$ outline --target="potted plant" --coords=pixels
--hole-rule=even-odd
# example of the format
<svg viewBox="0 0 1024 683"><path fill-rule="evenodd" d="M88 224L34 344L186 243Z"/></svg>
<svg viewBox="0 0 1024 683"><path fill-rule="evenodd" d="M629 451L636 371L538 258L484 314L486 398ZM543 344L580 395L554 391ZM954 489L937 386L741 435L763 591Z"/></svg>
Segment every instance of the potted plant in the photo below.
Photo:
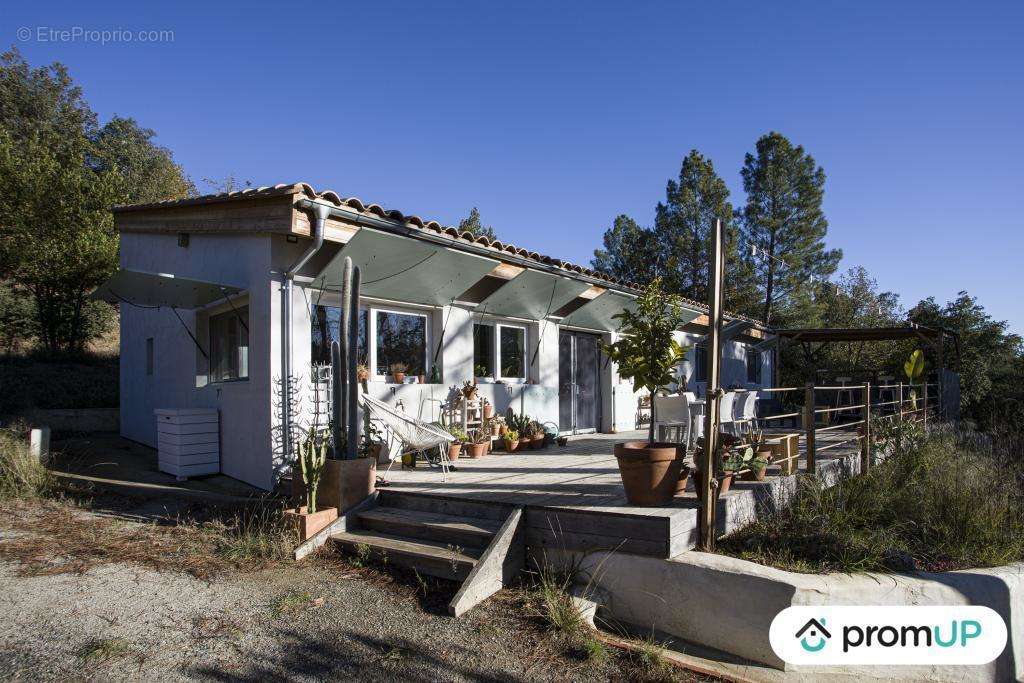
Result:
<svg viewBox="0 0 1024 683"><path fill-rule="evenodd" d="M476 364L474 368L474 375L477 380L486 383L493 381L493 377L488 372L486 367L482 364Z"/></svg>
<svg viewBox="0 0 1024 683"><path fill-rule="evenodd" d="M515 452L519 446L519 432L513 429L507 429L503 437L505 450L510 453Z"/></svg>
<svg viewBox="0 0 1024 683"><path fill-rule="evenodd" d="M477 393L478 389L477 385L472 382L467 380L463 384L461 391L464 397L468 400L474 399Z"/></svg>
<svg viewBox="0 0 1024 683"><path fill-rule="evenodd" d="M684 464L681 469L676 488L675 495L680 495L685 492L691 470L688 465Z"/></svg>
<svg viewBox="0 0 1024 683"><path fill-rule="evenodd" d="M466 447L469 457L476 459L483 457L486 453L488 445L490 441L490 431L482 428L475 429L467 442Z"/></svg>
<svg viewBox="0 0 1024 683"><path fill-rule="evenodd" d="M534 450L541 449L544 443L544 431L542 426L537 422L531 420L523 433L530 438L530 448Z"/></svg>
<svg viewBox="0 0 1024 683"><path fill-rule="evenodd" d="M635 393L645 389L649 395L655 395L674 381L676 368L689 350L673 339L673 333L683 322L681 301L679 296L662 292L660 278L655 278L635 302L635 310L626 309L612 317L620 321L622 336L614 343L603 347L605 352L618 367L619 375L633 381ZM651 417L647 441L618 442L614 448L627 499L631 505L664 505L675 495L685 453L677 444L656 442L654 436L655 415Z"/></svg>
<svg viewBox="0 0 1024 683"><path fill-rule="evenodd" d="M364 383L368 381L370 377L370 371L368 366L364 364L357 364L357 382Z"/></svg>
<svg viewBox="0 0 1024 683"><path fill-rule="evenodd" d="M488 420L492 418L494 413L494 407L485 397L482 401L482 409L483 419Z"/></svg>
<svg viewBox="0 0 1024 683"><path fill-rule="evenodd" d="M468 441L469 438L459 425L450 425L445 428L456 440L448 445L448 459L454 461L458 459L462 449L463 443Z"/></svg>
<svg viewBox="0 0 1024 683"><path fill-rule="evenodd" d="M310 429L305 440L298 444L298 463L304 486L303 496L306 504L298 506L293 510L286 510L285 515L293 520L301 542L304 541L337 519L338 511L337 507L328 507L318 508L319 485L326 460L328 446L326 436Z"/></svg>
<svg viewBox="0 0 1024 683"><path fill-rule="evenodd" d="M391 364L389 367L393 380L395 384L403 384L405 381L407 366L405 363L397 362Z"/></svg>

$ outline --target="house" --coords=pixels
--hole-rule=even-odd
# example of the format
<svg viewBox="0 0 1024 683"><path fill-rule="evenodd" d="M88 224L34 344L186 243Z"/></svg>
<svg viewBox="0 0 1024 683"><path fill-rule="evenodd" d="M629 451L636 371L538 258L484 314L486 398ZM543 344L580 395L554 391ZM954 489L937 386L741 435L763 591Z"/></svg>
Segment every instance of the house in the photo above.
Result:
<svg viewBox="0 0 1024 683"><path fill-rule="evenodd" d="M286 394L307 416L316 404L314 365L329 362L329 343L337 338L342 260L349 256L363 271L358 353L370 372L369 392L421 419L433 420L452 387L474 378L499 412L511 407L567 433L634 430L638 398L599 350L618 334L614 315L632 304L639 287L539 253L467 233L304 184L290 184L114 209L115 221L121 237L120 271L93 295L120 304L121 342L120 413L122 436L153 446L157 444L156 410L215 409L219 418L220 472L263 489L271 489L290 461L281 437L290 418L281 403ZM771 386L772 380L771 338L754 321L732 315L723 355L722 385ZM691 343L706 333L706 308L687 300L680 341ZM705 355L694 352L678 373L692 387L702 388ZM396 384L390 369L397 363L405 366L406 381Z"/></svg>

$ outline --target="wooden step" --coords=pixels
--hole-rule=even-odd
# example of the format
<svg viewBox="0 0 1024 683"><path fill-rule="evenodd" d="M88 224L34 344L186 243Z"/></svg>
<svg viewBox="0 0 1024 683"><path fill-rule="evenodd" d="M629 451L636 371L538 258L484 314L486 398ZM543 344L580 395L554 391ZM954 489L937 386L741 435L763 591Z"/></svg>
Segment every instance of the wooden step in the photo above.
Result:
<svg viewBox="0 0 1024 683"><path fill-rule="evenodd" d="M357 515L360 528L391 535L439 542L461 547L484 548L488 545L502 523L496 520L451 515L385 506L380 506Z"/></svg>
<svg viewBox="0 0 1024 683"><path fill-rule="evenodd" d="M384 557L390 563L413 568L423 574L461 581L467 577L476 564L481 552L479 548L464 548L436 541L409 538L366 529L357 529L332 535L332 541L353 552L359 552L358 546L366 546L376 558Z"/></svg>
<svg viewBox="0 0 1024 683"><path fill-rule="evenodd" d="M516 506L510 504L437 496L384 489L378 489L380 496L379 505L388 507L450 515L463 518L477 518L493 520L500 522L506 519Z"/></svg>

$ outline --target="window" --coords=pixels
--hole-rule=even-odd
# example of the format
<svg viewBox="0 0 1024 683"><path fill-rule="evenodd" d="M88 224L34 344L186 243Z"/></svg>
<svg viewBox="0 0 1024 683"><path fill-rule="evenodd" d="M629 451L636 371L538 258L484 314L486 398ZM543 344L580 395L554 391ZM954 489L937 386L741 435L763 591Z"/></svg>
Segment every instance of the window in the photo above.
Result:
<svg viewBox="0 0 1024 683"><path fill-rule="evenodd" d="M213 316L209 319L210 349L210 378L212 382L234 381L248 378L248 306Z"/></svg>
<svg viewBox="0 0 1024 683"><path fill-rule="evenodd" d="M702 343L698 343L695 347L694 352L694 366L693 381L698 382L706 382L708 369L707 366L707 353L706 344Z"/></svg>
<svg viewBox="0 0 1024 683"><path fill-rule="evenodd" d="M406 373L412 376L426 374L427 360L427 319L425 315L379 310L375 311L376 335L376 374L386 377L391 371L391 366L396 363L404 364Z"/></svg>
<svg viewBox="0 0 1024 683"><path fill-rule="evenodd" d="M760 384L762 380L762 369L763 359L760 351L747 347L746 358L747 380L748 383Z"/></svg>
<svg viewBox="0 0 1024 683"><path fill-rule="evenodd" d="M151 337L146 339L146 345L145 349L146 357L146 375L151 377L154 373L154 338Z"/></svg>
<svg viewBox="0 0 1024 683"><path fill-rule="evenodd" d="M479 378L495 377L495 367L494 362L495 350L494 329L493 325L474 324L473 328L474 350L474 375Z"/></svg>
<svg viewBox="0 0 1024 683"><path fill-rule="evenodd" d="M513 379L526 380L526 327L492 323L476 323L473 328L474 344L474 375L478 378Z"/></svg>
<svg viewBox="0 0 1024 683"><path fill-rule="evenodd" d="M340 323L341 309L336 307L313 304L311 316L311 363L318 365L328 365L331 361L331 342L340 341ZM367 326L368 312L360 309L358 319L359 329L357 339L357 363L369 366L367 357L368 341L368 331Z"/></svg>

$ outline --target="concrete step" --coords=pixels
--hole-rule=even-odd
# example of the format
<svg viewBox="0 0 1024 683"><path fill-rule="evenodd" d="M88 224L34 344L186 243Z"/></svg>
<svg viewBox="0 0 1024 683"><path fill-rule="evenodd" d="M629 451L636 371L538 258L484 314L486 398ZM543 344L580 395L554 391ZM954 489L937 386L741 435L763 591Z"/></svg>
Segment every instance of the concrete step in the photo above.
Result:
<svg viewBox="0 0 1024 683"><path fill-rule="evenodd" d="M384 557L389 563L414 568L420 573L460 581L464 580L473 569L482 552L479 548L464 548L450 543L405 537L367 529L356 529L332 535L332 541L352 552L360 553L360 546L366 546L372 555L378 558Z"/></svg>
<svg viewBox="0 0 1024 683"><path fill-rule="evenodd" d="M465 518L492 520L500 522L507 518L515 506L510 504L435 496L427 494L402 492L380 489L379 507L384 507L429 512Z"/></svg>
<svg viewBox="0 0 1024 683"><path fill-rule="evenodd" d="M486 548L501 525L501 521L472 517L460 516L385 506L380 506L357 515L359 528L414 539L440 542L449 545L466 548Z"/></svg>

